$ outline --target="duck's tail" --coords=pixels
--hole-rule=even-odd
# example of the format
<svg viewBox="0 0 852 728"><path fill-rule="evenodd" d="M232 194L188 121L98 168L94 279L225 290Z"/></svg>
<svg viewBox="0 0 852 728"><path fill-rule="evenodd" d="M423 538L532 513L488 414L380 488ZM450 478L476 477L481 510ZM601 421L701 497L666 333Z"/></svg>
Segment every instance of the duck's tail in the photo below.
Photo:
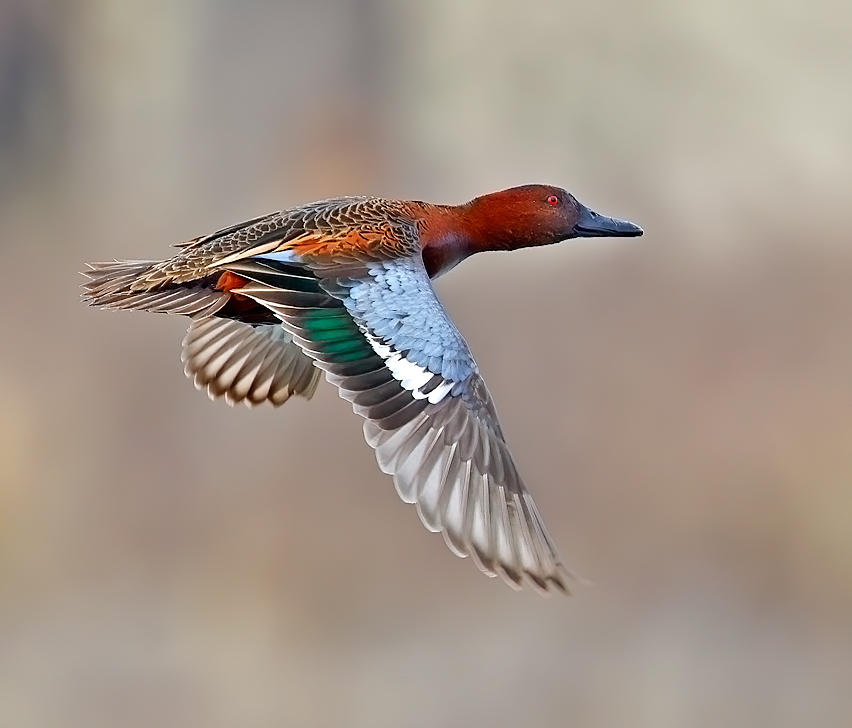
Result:
<svg viewBox="0 0 852 728"><path fill-rule="evenodd" d="M166 283L151 287L139 288L133 284L141 280L157 265L156 261L116 261L88 263L88 270L83 272L90 280L83 284L82 300L90 305L103 308L143 310L158 313L180 314L198 318L209 316L223 307L229 300L231 294L200 282L182 283Z"/></svg>

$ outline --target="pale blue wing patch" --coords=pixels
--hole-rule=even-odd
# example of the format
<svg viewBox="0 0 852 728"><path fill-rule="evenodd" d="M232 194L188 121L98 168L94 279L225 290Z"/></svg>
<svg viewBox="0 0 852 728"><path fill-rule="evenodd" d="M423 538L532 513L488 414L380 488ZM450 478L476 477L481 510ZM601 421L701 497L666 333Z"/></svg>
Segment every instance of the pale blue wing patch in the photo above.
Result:
<svg viewBox="0 0 852 728"><path fill-rule="evenodd" d="M420 257L366 264L364 275L358 278L336 279L328 286L331 293L340 298L376 353L382 358L397 380L417 398L427 398L435 404L448 394L461 395L466 382L479 370L464 339L450 320L436 296Z"/></svg>

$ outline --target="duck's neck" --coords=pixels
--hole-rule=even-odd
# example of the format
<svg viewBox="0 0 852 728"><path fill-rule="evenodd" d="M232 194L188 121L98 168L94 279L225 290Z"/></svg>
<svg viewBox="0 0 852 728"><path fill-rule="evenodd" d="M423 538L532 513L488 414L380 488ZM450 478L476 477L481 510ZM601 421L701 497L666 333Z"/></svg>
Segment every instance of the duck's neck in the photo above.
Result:
<svg viewBox="0 0 852 728"><path fill-rule="evenodd" d="M495 208L484 198L477 199L459 206L432 206L427 216L421 221L420 232L423 259L430 277L434 278L444 274L474 253L495 250L510 250L530 244L519 239L515 231L499 224L499 219L505 216L505 210Z"/></svg>

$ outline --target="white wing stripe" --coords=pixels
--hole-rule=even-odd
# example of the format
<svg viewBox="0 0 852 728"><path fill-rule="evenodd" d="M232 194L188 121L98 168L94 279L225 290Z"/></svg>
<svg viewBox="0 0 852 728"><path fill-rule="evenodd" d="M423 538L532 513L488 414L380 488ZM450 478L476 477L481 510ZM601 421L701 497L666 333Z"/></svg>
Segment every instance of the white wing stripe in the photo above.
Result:
<svg viewBox="0 0 852 728"><path fill-rule="evenodd" d="M424 392L423 388L437 376L426 368L408 360L399 352L378 340L373 334L361 326L362 333L372 348L383 360L394 378L400 382L403 388L409 391L415 399L427 399L431 404L436 404L449 394L456 383L451 381L444 381L430 392Z"/></svg>

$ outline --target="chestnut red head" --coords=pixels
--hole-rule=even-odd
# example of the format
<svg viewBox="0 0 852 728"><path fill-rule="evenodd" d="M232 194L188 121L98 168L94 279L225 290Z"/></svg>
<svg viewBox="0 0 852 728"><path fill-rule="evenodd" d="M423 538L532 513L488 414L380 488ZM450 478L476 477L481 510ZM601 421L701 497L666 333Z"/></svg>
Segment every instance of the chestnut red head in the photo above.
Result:
<svg viewBox="0 0 852 728"><path fill-rule="evenodd" d="M564 189L545 185L527 185L497 192L474 199L470 204L471 223L476 229L477 237L491 249L510 249L550 244L575 237L633 237L643 235L643 229L630 222L598 214L579 202Z"/></svg>

